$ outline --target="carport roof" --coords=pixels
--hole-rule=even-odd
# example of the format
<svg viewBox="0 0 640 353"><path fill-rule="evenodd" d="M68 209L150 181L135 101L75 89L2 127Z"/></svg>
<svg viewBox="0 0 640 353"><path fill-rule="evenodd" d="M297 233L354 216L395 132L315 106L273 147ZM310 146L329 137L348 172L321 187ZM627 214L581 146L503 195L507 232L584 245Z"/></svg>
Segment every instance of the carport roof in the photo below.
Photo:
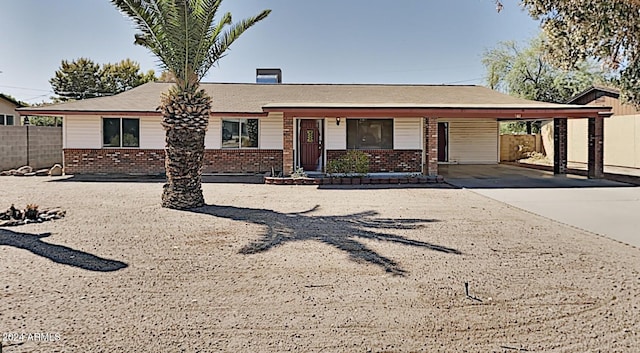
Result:
<svg viewBox="0 0 640 353"><path fill-rule="evenodd" d="M202 83L201 87L212 97L212 113L216 115L235 114L264 114L270 111L313 114L333 113L363 115L428 116L459 116L463 117L484 116L508 118L562 117L591 117L608 114L611 108L575 105L546 103L522 99L503 94L482 86L462 85L400 85L378 84L257 84L235 83ZM142 85L117 95L36 107L20 108L20 113L24 115L56 115L93 114L160 115L156 108L160 105L161 94L168 91L172 83L153 82Z"/></svg>

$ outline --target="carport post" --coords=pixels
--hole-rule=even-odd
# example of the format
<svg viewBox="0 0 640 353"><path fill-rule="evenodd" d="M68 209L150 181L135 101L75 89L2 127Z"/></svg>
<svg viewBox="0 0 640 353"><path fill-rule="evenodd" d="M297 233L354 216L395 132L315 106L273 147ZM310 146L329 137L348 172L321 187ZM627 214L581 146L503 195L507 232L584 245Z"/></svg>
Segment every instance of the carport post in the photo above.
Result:
<svg viewBox="0 0 640 353"><path fill-rule="evenodd" d="M284 112L283 117L283 150L282 173L283 176L288 176L292 174L294 170L294 119L293 115Z"/></svg>
<svg viewBox="0 0 640 353"><path fill-rule="evenodd" d="M423 153L422 174L429 176L438 176L438 122L437 118L431 117L425 117L423 124L424 125L423 134L424 141L423 148Z"/></svg>
<svg viewBox="0 0 640 353"><path fill-rule="evenodd" d="M604 156L603 150L604 146L603 144L604 134L604 119L600 117L588 119L588 178L600 179L604 178L604 169L603 171L604 164L603 160Z"/></svg>
<svg viewBox="0 0 640 353"><path fill-rule="evenodd" d="M564 175L567 173L567 156L568 152L567 145L567 118L554 118L554 165L553 169L555 174Z"/></svg>

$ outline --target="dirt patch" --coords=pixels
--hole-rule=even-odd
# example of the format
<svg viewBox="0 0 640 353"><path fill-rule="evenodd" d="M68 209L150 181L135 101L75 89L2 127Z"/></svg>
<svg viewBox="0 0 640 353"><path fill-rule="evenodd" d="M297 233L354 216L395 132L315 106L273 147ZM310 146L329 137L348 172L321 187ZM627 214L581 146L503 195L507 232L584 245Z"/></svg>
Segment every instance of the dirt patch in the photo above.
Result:
<svg viewBox="0 0 640 353"><path fill-rule="evenodd" d="M57 182L9 177L0 184L0 198L18 203L54 204L68 211L64 220L0 229L0 268L4 269L0 292L0 331L26 334L23 340L3 341L4 352L241 352L319 351L326 352L578 352L597 351L636 352L640 344L640 250L543 219L464 190L439 189L325 190L312 186L281 186L226 184L204 184L205 197L210 206L189 212L159 208L162 183ZM54 334L48 340L29 338L28 333ZM465 281L469 284L470 298L465 295Z"/></svg>

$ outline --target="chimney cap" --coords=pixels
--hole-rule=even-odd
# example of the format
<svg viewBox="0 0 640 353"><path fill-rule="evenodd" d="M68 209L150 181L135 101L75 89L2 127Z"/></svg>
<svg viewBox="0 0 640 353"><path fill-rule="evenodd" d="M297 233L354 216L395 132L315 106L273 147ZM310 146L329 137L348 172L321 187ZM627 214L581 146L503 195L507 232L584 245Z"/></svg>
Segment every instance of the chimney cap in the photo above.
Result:
<svg viewBox="0 0 640 353"><path fill-rule="evenodd" d="M256 83L282 83L282 70L279 68L256 68Z"/></svg>

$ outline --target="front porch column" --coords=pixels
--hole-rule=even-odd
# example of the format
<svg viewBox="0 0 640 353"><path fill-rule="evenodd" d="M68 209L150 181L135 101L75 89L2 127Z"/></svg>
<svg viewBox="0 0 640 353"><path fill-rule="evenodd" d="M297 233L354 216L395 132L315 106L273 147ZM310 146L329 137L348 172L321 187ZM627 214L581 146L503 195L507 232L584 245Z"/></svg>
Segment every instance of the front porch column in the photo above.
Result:
<svg viewBox="0 0 640 353"><path fill-rule="evenodd" d="M604 156L603 152L604 126L604 120L601 116L597 118L588 118L588 177L593 178L600 179L604 178L604 164L603 160Z"/></svg>
<svg viewBox="0 0 640 353"><path fill-rule="evenodd" d="M554 165L553 169L555 174L565 175L567 172L567 156L568 152L567 145L567 118L554 118Z"/></svg>
<svg viewBox="0 0 640 353"><path fill-rule="evenodd" d="M294 171L294 129L293 116L286 113L283 116L283 170L282 172L283 176L287 176L291 175Z"/></svg>
<svg viewBox="0 0 640 353"><path fill-rule="evenodd" d="M438 125L437 118L429 117L424 119L424 129L423 133L424 139L422 174L429 176L438 176Z"/></svg>

